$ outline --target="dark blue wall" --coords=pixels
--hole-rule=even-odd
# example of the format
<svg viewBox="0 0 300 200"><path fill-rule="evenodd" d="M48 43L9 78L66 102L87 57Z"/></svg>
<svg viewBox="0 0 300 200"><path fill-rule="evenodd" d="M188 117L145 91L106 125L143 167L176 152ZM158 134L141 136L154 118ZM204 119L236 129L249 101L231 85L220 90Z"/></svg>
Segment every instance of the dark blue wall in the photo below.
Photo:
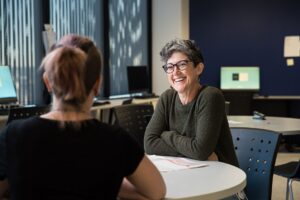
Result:
<svg viewBox="0 0 300 200"><path fill-rule="evenodd" d="M300 1L296 0L229 0L224 1L212 0L190 0L190 38L196 41L203 53L205 61L205 70L200 83L219 87L220 81L220 66L224 65L239 66L260 66L261 72L261 95L300 95L300 58L295 58L295 66L289 68L286 64L286 60L283 56L284 37L288 35L300 35Z"/></svg>

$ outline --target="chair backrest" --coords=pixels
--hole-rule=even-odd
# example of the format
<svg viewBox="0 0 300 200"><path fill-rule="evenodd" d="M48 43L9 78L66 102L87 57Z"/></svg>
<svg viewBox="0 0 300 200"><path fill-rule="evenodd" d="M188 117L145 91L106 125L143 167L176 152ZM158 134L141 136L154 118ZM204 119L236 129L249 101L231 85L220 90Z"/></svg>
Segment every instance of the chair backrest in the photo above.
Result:
<svg viewBox="0 0 300 200"><path fill-rule="evenodd" d="M113 108L113 114L115 118L115 123L117 124L124 129L131 135L135 138L141 147L144 148L144 135L146 127L148 123L147 116L152 115L154 111L153 105L151 104L128 104L130 105L125 105L117 106Z"/></svg>
<svg viewBox="0 0 300 200"><path fill-rule="evenodd" d="M113 121L112 112L112 108L101 108L100 113L100 121L104 123L110 124L114 124Z"/></svg>
<svg viewBox="0 0 300 200"><path fill-rule="evenodd" d="M247 180L246 193L249 200L263 199L266 200L271 199L272 188L273 172L275 162L276 158L281 137L281 134L276 132L262 129L246 128L231 128L231 132L236 153L239 163L241 169L244 170L247 176Z"/></svg>
<svg viewBox="0 0 300 200"><path fill-rule="evenodd" d="M299 160L296 168L294 172L293 178L300 179L300 160Z"/></svg>
<svg viewBox="0 0 300 200"><path fill-rule="evenodd" d="M50 107L48 106L30 106L26 107L23 107L11 108L9 112L7 123L7 124L14 120L21 119L29 118L30 117L34 116L38 116L48 112L50 109Z"/></svg>

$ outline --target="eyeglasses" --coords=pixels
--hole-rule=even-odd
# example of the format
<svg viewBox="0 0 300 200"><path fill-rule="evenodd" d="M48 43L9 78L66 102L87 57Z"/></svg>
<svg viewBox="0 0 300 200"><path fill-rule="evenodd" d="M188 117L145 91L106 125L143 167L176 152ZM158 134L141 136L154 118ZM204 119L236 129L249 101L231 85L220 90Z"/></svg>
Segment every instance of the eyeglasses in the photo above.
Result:
<svg viewBox="0 0 300 200"><path fill-rule="evenodd" d="M170 63L168 63L162 66L162 68L163 68L165 72L169 74L173 72L175 67L176 67L178 68L176 69L181 71L186 69L188 65L189 62L193 62L192 61L186 60L181 60L174 64Z"/></svg>

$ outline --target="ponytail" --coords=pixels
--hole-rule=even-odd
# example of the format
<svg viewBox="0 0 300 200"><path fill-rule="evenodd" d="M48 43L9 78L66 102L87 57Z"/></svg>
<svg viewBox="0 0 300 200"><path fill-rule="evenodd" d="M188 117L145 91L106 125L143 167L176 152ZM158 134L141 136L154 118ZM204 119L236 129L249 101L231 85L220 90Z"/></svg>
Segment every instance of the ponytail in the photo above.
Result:
<svg viewBox="0 0 300 200"><path fill-rule="evenodd" d="M87 94L84 82L85 77L85 73L86 55L83 51L77 48L66 46L65 47L61 47L54 50L45 57L42 63L42 67L43 67L48 78L54 95L64 103L72 105L78 107L83 103L84 103L87 97Z"/></svg>

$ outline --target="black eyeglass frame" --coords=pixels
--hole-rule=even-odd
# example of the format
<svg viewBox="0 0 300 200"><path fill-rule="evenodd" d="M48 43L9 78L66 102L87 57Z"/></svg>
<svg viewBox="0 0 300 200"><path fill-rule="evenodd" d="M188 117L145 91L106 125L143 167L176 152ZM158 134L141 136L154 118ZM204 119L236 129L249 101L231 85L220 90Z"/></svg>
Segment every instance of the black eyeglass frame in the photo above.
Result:
<svg viewBox="0 0 300 200"><path fill-rule="evenodd" d="M174 69L176 66L177 70L181 71L186 69L188 65L186 65L190 62L194 63L192 62L194 61L186 60L181 60L176 63L175 64L171 63L166 63L166 64L162 66L163 70L168 74L170 74L174 72ZM172 68L170 66L171 64ZM182 63L183 62L185 63Z"/></svg>

